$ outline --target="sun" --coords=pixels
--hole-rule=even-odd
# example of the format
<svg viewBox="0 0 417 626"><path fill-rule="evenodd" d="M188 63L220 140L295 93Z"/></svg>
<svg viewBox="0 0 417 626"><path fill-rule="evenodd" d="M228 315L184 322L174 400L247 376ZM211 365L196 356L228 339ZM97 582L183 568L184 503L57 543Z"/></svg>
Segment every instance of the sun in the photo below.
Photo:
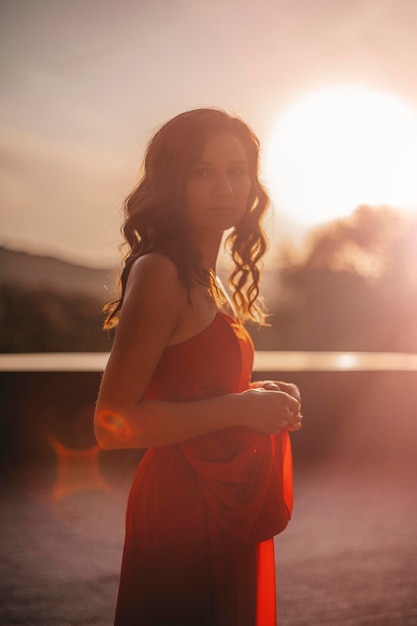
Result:
<svg viewBox="0 0 417 626"><path fill-rule="evenodd" d="M267 182L275 208L303 225L315 224L350 214L359 204L388 204L396 208L412 210L417 209L417 111L392 95L358 86L342 86L315 91L298 100L279 117L266 145L264 169Z"/></svg>

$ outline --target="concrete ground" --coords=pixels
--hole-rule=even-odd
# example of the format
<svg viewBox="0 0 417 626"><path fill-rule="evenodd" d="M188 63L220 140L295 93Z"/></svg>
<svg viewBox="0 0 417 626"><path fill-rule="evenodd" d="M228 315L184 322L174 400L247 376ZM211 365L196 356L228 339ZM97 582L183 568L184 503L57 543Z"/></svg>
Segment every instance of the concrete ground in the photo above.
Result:
<svg viewBox="0 0 417 626"><path fill-rule="evenodd" d="M296 494L294 515L288 529L276 539L277 589L279 608L279 626L366 626L417 626L417 491L413 471L397 471L391 462L386 466L382 463L361 469L351 462L343 462L339 459L317 468L299 468L296 473ZM124 514L127 486L121 484L107 492L98 490L79 490L52 503L50 497L54 484L54 476L31 468L3 488L0 502L1 582L1 625L52 626L111 626L113 617L123 536Z"/></svg>

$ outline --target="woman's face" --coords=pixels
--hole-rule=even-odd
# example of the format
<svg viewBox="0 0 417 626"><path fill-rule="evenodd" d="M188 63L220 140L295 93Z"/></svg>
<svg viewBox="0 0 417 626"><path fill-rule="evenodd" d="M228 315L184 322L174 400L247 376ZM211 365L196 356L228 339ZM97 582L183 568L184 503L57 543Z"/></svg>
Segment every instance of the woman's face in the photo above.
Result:
<svg viewBox="0 0 417 626"><path fill-rule="evenodd" d="M213 230L222 232L236 225L243 217L247 209L251 187L251 179L248 160L244 146L237 136L230 132L221 132L209 138L204 147L199 161L193 169L187 181L185 190L186 214L193 228L200 230Z"/></svg>

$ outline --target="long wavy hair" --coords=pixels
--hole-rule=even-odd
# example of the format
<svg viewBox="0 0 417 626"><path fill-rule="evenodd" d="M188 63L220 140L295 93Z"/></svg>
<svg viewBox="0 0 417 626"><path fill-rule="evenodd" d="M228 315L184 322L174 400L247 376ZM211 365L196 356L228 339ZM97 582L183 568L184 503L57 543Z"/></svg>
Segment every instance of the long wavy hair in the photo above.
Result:
<svg viewBox="0 0 417 626"><path fill-rule="evenodd" d="M267 241L261 225L262 218L269 204L269 198L258 177L260 142L251 128L240 119L216 108L199 108L180 114L169 121L158 130L148 145L142 167L141 177L137 185L125 200L124 207L125 220L122 229L126 246L119 286L119 298L105 306L106 317L104 328L108 329L116 326L123 301L130 269L137 258L149 252L160 252L169 257L177 266L180 278L189 292L195 281L205 283L211 295L217 303L222 298L214 280L199 264L199 253L192 245L188 232L188 223L185 212L185 190L187 181L202 153L205 143L209 137L220 132L232 132L241 142L247 154L251 184L248 205L244 216L227 237L226 244L230 251L234 266L229 279L229 285L238 316L242 320L248 319L261 324L265 324L265 313L259 295L260 265L267 248Z"/></svg>

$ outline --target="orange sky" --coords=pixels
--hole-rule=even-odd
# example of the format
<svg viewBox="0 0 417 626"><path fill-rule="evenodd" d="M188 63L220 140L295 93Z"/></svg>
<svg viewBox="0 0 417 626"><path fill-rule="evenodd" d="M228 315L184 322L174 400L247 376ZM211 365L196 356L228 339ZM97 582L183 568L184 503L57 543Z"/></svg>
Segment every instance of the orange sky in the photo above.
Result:
<svg viewBox="0 0 417 626"><path fill-rule="evenodd" d="M265 141L280 111L298 96L332 83L353 82L395 94L417 107L417 40L415 34L417 3L412 0L215 0L209 2L148 0L113 1L103 0L2 0L0 11L2 82L0 99L1 137L1 244L57 254L96 265L113 262L117 253L121 200L133 184L143 149L154 128L180 111L199 106L222 106L244 117Z"/></svg>

